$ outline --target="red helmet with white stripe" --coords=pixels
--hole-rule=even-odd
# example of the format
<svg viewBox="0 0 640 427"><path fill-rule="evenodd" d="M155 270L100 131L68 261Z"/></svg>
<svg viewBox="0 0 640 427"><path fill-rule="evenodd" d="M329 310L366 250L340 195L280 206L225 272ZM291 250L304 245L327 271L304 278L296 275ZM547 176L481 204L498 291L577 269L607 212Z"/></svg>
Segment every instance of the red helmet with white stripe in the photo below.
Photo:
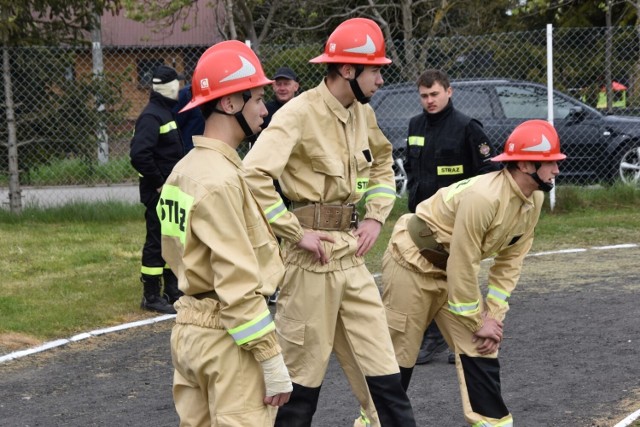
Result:
<svg viewBox="0 0 640 427"><path fill-rule="evenodd" d="M205 51L200 58L195 68L192 80L192 99L181 111L186 111L205 103L237 92L241 92L273 83L265 74L260 61L253 51L245 44L236 40L219 42Z"/></svg>
<svg viewBox="0 0 640 427"><path fill-rule="evenodd" d="M542 120L530 120L522 123L515 128L506 141L503 153L490 159L495 162L514 161L532 161L536 162L555 161L566 159L566 155L560 152L560 139L555 129L549 122Z"/></svg>
<svg viewBox="0 0 640 427"><path fill-rule="evenodd" d="M391 63L392 61L386 57L384 38L381 29L374 21L364 18L352 18L341 23L332 33L327 40L323 54L310 60L311 63L336 63L351 64L374 65L386 65Z"/></svg>

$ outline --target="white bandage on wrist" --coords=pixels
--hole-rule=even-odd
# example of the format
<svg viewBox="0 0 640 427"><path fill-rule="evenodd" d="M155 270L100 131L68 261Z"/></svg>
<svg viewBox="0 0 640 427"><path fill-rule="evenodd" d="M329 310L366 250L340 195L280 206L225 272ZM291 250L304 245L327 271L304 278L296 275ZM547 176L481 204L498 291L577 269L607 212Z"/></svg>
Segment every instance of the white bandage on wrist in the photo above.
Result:
<svg viewBox="0 0 640 427"><path fill-rule="evenodd" d="M277 355L264 361L260 362L262 367L266 389L266 396L273 396L282 393L289 393L293 389L289 374L283 359L282 354Z"/></svg>

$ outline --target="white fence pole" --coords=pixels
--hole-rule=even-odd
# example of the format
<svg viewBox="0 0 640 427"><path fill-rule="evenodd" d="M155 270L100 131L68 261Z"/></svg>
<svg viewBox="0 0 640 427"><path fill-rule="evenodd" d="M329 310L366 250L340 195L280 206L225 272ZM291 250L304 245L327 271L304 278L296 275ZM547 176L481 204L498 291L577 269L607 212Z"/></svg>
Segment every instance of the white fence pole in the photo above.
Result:
<svg viewBox="0 0 640 427"><path fill-rule="evenodd" d="M548 102L548 123L554 124L553 92L553 29L552 24L547 24L546 29L547 53L547 80ZM554 208L556 199L555 196L555 185L550 194L550 208L552 212Z"/></svg>

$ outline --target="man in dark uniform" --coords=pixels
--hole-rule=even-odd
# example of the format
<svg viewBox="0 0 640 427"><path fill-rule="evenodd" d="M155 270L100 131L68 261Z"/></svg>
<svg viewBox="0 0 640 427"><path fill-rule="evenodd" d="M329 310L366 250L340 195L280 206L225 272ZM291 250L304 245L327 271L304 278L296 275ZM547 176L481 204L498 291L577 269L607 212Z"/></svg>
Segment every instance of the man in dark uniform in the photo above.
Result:
<svg viewBox="0 0 640 427"><path fill-rule="evenodd" d="M154 70L149 102L136 121L134 135L130 143L130 162L139 174L140 201L145 205L146 237L142 252L141 282L143 283L143 296L140 308L170 314L176 313L172 305L181 295L177 285L177 278L163 260L161 250L161 231L156 209L162 187L175 165L184 156L184 149L181 137L171 109L177 104L180 77L173 68L163 65ZM164 281L164 298L161 294L162 281Z"/></svg>
<svg viewBox="0 0 640 427"><path fill-rule="evenodd" d="M265 129L269 124L274 113L278 110L286 103L295 97L299 89L299 84L298 77L294 71L288 67L284 66L277 69L272 79L275 82L271 85L274 93L274 98L265 104L268 112L267 118L266 116L261 129Z"/></svg>
<svg viewBox="0 0 640 427"><path fill-rule="evenodd" d="M417 83L421 103L424 111L410 120L407 143L407 156L405 168L408 179L409 198L408 203L409 211L414 213L417 205L433 195L438 189L448 186L457 181L499 169L498 165L489 159L496 155L480 122L467 116L454 108L451 98L453 91L446 73L440 70L428 69L418 78ZM447 346L436 324L432 322L426 330L416 364L425 364L434 358L435 354L444 350ZM455 363L454 354L449 353L449 363Z"/></svg>

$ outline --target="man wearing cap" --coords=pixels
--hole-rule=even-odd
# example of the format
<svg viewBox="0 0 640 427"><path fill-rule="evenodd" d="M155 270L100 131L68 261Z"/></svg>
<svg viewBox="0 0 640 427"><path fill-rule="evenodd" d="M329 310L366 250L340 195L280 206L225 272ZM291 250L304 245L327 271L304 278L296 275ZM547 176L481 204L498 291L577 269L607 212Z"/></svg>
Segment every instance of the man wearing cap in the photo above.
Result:
<svg viewBox="0 0 640 427"><path fill-rule="evenodd" d="M140 202L145 205L146 236L142 252L141 281L143 285L143 293L141 308L167 314L176 314L172 304L180 297L181 293L178 288L176 277L165 263L161 251L160 223L156 213L156 207L162 187L174 166L184 155L183 143L171 109L177 104L180 76L173 68L161 64L152 73L152 89L148 103L136 120L134 134L130 142L130 162L139 175ZM164 295L162 295L162 284L164 280Z"/></svg>
<svg viewBox="0 0 640 427"><path fill-rule="evenodd" d="M274 92L274 99L273 99L266 103L268 114L263 124L262 129L266 128L269 124L274 113L280 109L283 105L295 97L296 94L299 89L299 82L296 73L289 67L284 66L277 69L273 77L274 83L271 85Z"/></svg>
<svg viewBox="0 0 640 427"><path fill-rule="evenodd" d="M276 320L278 337L293 383L293 390L290 401L279 409L275 425L281 427L310 427L330 357L334 353L346 374L362 407L372 413L376 412L382 426L415 427L412 408L400 381L400 375L389 334L379 291L364 262L364 255L372 248L395 201L392 147L378 126L373 109L367 103L383 82L381 69L392 62L385 56L384 37L379 26L371 19L355 18L341 23L329 37L323 54L309 62L326 64L327 76L318 86L304 92L282 106L245 158L246 178L274 231L282 240L286 272L277 303ZM274 187L273 179L278 179L284 195L292 201L288 208ZM364 217L359 221L356 206L363 199Z"/></svg>
<svg viewBox="0 0 640 427"><path fill-rule="evenodd" d="M529 120L516 127L505 143L504 152L491 160L505 163L504 169L469 178L440 189L431 197L417 205L415 212L401 216L395 224L389 244L383 258L382 280L384 301L389 328L400 367L404 389L408 388L425 327L434 319L450 347L455 351L455 360L465 419L472 426L513 427L513 419L502 397L498 352L503 336L503 322L509 309L508 300L518 281L524 259L531 247L546 192L552 190L554 178L559 174L558 162L567 157L560 152L560 140L552 125L543 120ZM479 281L480 262L493 257L485 292Z"/></svg>

